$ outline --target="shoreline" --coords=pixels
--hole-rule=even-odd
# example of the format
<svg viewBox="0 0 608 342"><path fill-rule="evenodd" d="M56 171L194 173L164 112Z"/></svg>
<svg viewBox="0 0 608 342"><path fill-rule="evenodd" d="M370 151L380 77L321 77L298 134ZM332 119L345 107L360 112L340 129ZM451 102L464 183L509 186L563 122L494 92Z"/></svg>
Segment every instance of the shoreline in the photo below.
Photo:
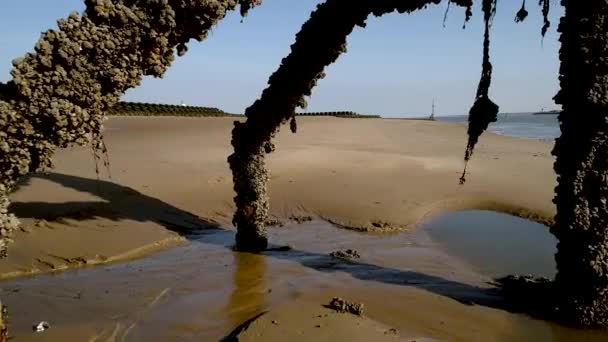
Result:
<svg viewBox="0 0 608 342"><path fill-rule="evenodd" d="M462 166L460 143L466 141L466 128L439 121L378 119L368 120L316 117L300 117L300 133L293 135L284 129L277 136L277 152L268 156L268 166L271 171L270 193L271 207L270 216L284 220L293 217L312 215L337 225L360 231L388 233L414 229L421 220L443 212L465 209L480 209L500 211L547 224L551 222L554 210L551 202L555 180L533 180L553 169L549 144L488 133L484 135L469 168L469 181L462 188L457 183ZM24 231L18 231L9 247L9 256L0 266L0 279L4 279L138 258L185 243L188 233L219 226L232 229L232 178L225 160L230 151L229 141L233 118L110 118L106 138L109 147L113 180L105 178L98 182L86 147L58 151L56 168L47 174L36 175L22 184L11 197L13 208L23 223ZM528 175L524 178L513 164L525 164ZM523 199L518 194L531 188L532 194Z"/></svg>

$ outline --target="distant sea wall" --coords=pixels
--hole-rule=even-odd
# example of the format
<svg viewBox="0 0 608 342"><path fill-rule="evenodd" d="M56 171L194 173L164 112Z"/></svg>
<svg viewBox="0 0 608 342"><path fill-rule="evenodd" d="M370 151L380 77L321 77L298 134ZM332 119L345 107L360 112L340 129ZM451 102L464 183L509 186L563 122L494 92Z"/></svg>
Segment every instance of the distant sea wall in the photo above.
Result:
<svg viewBox="0 0 608 342"><path fill-rule="evenodd" d="M318 112L300 113L296 113L296 116L330 116L344 118L381 118L381 116L379 115L366 115L357 113L350 111L338 111L336 112Z"/></svg>

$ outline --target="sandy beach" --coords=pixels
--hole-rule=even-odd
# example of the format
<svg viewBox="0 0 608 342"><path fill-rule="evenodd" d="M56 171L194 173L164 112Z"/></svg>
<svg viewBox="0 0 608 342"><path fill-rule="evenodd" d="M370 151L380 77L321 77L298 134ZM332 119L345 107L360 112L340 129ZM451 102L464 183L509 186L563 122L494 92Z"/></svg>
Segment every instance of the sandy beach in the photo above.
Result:
<svg viewBox="0 0 608 342"><path fill-rule="evenodd" d="M308 217L350 230L372 233L394 233L414 230L420 220L449 210L468 209L491 209L546 223L552 220L555 208L551 202L556 181L552 168L551 143L486 133L482 138L469 165L466 185L460 186L458 180L464 166L463 155L466 142L466 126L458 124L416 120L316 118L299 118L297 135L284 128L277 137L277 151L269 156L271 217L289 225ZM23 229L16 233L7 258L0 263L0 277L4 279L138 258L157 252L191 244L188 235L217 227L230 233L233 204L232 178L226 160L231 151L230 136L233 118L147 118L111 117L107 123L105 137L110 153L110 177L101 164L98 182L90 149L76 148L58 151L54 170L28 178L11 197L13 210L23 222ZM285 301L255 322L240 336L245 342L265 334L264 341L299 340L320 325L319 341L351 336L364 340L421 340L435 338L450 340L485 340L508 336L508 322L526 320L497 309L463 304L431 291L412 289L404 293L391 289L394 285L380 285L377 290L392 294L417 315L406 314L391 303L383 314L374 303L383 301L368 288L360 284L342 291L371 305L370 318L336 316L322 307L331 291L316 290L302 295L302 310L294 310L293 302ZM450 260L431 253L433 257L410 258L402 267L443 276L456 272L460 282L481 285L487 280ZM273 333L275 315L293 317L307 313L311 328L295 335L294 328ZM85 323L75 329L55 330L56 335L48 334L49 341L54 336L90 336ZM402 336L384 333L399 322L408 321L408 331ZM468 325L485 316L487 325L471 332ZM370 335L360 335L348 325L361 324ZM8 299L27 306L32 300L19 299L18 294L11 294ZM231 325L256 311L244 310ZM313 315L329 315L316 324ZM443 317L440 327L432 317ZM540 323L527 322L543 331ZM433 262L446 259L440 268ZM391 262L377 258L376 264ZM428 309L433 304L438 311Z"/></svg>
<svg viewBox="0 0 608 342"><path fill-rule="evenodd" d="M271 215L280 219L311 215L351 229L388 231L410 229L422 218L445 210L466 208L493 209L544 222L552 218L554 210L551 200L556 182L552 170L551 145L547 143L488 134L482 138L468 169L468 181L463 187L457 183L464 164L465 126L428 121L322 118L300 118L298 135L282 130L277 139L277 151L269 156L271 208ZM7 259L0 263L0 278L61 269L74 265L106 262L134 257L184 242L179 232L198 228L189 217L230 228L233 209L232 178L225 158L231 153L230 139L232 118L111 118L107 124L106 139L110 153L111 180L101 164L99 183L90 149L77 148L57 152L55 169L27 180L11 197L14 211L24 224L24 229L16 234Z"/></svg>

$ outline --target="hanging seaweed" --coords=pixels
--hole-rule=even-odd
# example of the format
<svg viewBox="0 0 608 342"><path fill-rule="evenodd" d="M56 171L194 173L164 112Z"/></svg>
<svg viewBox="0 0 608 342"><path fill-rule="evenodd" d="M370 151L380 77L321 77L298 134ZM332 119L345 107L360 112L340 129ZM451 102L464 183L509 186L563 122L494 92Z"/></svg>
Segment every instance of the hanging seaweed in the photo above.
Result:
<svg viewBox="0 0 608 342"><path fill-rule="evenodd" d="M550 22L548 18L549 13L550 9L550 0L539 0L539 4L542 8L543 22L543 24L541 32L542 37L544 37L550 26Z"/></svg>
<svg viewBox="0 0 608 342"><path fill-rule="evenodd" d="M296 119L294 114L294 117L291 118L290 123L290 129L292 133L297 133L297 124Z"/></svg>
<svg viewBox="0 0 608 342"><path fill-rule="evenodd" d="M465 19L462 28L465 29L466 27L466 23L471 19L472 15L473 0L449 0L449 2L452 2L460 6L465 8ZM447 11L446 9L446 13L447 15Z"/></svg>
<svg viewBox="0 0 608 342"><path fill-rule="evenodd" d="M443 25L444 29L446 27L446 23L450 7L451 1L448 1L447 4L443 19Z"/></svg>
<svg viewBox="0 0 608 342"><path fill-rule="evenodd" d="M523 0L522 5L522 6L518 12L516 13L515 22L519 23L524 21L528 15L528 12L525 7L526 2L527 1Z"/></svg>
<svg viewBox="0 0 608 342"><path fill-rule="evenodd" d="M496 0L483 0L482 7L484 14L484 24L485 22L483 48L482 73L479 82L475 101L469 112L468 140L465 155L465 166L462 174L460 178L460 184L464 184L466 180L466 169L475 147L481 134L487 129L489 124L496 121L499 108L489 97L489 89L491 84L492 70L492 66L489 55L490 35L490 31L492 20L496 12Z"/></svg>

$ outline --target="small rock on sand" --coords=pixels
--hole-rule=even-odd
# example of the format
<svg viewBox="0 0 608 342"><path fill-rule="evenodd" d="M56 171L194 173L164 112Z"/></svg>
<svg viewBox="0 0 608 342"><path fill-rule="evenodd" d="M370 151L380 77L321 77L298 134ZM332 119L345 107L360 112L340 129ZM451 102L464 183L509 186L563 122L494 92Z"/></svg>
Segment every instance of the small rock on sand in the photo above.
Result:
<svg viewBox="0 0 608 342"><path fill-rule="evenodd" d="M360 303L356 303L345 300L339 297L334 297L331 301L328 307L341 313L349 313L360 316L363 315L364 305Z"/></svg>
<svg viewBox="0 0 608 342"><path fill-rule="evenodd" d="M312 221L313 219L313 217L311 216L300 216L294 215L289 218L294 221L295 221L299 224L301 224L305 222Z"/></svg>
<svg viewBox="0 0 608 342"><path fill-rule="evenodd" d="M359 253L355 250L351 249L341 251L337 251L330 253L330 256L338 258L349 259L356 259L360 258L360 257Z"/></svg>
<svg viewBox="0 0 608 342"><path fill-rule="evenodd" d="M383 333L386 335L397 335L398 333L397 329L393 328L387 330Z"/></svg>

